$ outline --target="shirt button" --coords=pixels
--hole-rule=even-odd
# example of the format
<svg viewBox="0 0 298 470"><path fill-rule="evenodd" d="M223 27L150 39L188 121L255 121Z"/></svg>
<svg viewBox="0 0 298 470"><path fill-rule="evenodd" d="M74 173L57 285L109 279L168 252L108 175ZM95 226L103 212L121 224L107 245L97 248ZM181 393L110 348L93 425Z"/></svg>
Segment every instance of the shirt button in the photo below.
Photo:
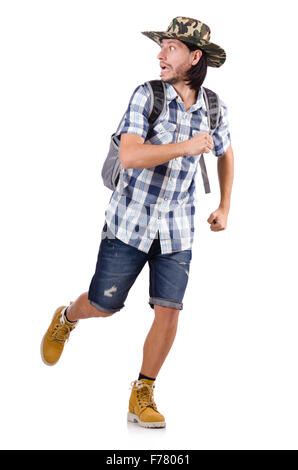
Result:
<svg viewBox="0 0 298 470"><path fill-rule="evenodd" d="M168 200L168 197L163 198L166 200Z"/></svg>
<svg viewBox="0 0 298 470"><path fill-rule="evenodd" d="M162 218L160 217L162 216L158 216L158 219Z"/></svg>

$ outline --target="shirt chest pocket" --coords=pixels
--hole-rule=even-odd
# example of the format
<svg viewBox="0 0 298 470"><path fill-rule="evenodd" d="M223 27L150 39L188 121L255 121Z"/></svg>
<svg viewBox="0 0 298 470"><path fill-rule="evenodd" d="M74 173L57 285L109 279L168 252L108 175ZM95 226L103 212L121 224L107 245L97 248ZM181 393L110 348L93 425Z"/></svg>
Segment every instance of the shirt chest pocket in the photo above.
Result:
<svg viewBox="0 0 298 470"><path fill-rule="evenodd" d="M193 138L196 134L197 135L202 132L205 132L209 134L209 131L208 122L202 121L201 126L200 124L200 129L197 129L193 128L191 134Z"/></svg>
<svg viewBox="0 0 298 470"><path fill-rule="evenodd" d="M176 129L176 124L168 121L161 121L156 124L152 130L152 133L150 138L147 142L149 143L147 144L166 144L174 142L175 133Z"/></svg>

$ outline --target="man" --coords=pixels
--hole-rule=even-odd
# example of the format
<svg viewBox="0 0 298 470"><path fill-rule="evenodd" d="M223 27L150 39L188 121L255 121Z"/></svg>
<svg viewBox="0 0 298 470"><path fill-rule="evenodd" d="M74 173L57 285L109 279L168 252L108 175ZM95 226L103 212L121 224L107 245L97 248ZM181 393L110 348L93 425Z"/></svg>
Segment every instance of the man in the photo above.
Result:
<svg viewBox="0 0 298 470"><path fill-rule="evenodd" d="M227 224L233 176L233 155L227 118L227 109L222 101L218 125L212 137L208 134L207 114L201 86L206 75L207 66L219 67L224 63L226 56L224 50L210 41L210 30L204 23L190 18L175 17L166 32L142 32L161 47L157 57L161 67L161 79L166 85L166 106L157 123L149 132L148 117L151 97L147 85L140 85L134 91L121 127L120 159L123 171L105 214L105 220L95 273L90 284L89 292L80 295L76 301L57 309L42 342L42 357L46 364L53 365L58 361L71 331L75 328L79 319L110 316L122 309L130 289L147 261L150 268L150 307L154 310L155 318L144 344L142 366L138 379L133 381L129 405L128 420L145 427L165 427L165 418L157 409L153 396L154 382L175 338L179 314L188 280L194 229L194 202L195 176L200 154L212 151L218 158L218 171L221 195L219 207L207 218L212 231L224 230Z"/></svg>

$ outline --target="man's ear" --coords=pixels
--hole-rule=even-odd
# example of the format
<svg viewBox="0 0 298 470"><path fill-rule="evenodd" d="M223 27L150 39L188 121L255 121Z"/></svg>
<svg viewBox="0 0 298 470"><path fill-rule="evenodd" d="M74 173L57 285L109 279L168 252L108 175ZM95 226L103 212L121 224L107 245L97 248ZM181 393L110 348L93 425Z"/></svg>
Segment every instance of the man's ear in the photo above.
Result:
<svg viewBox="0 0 298 470"><path fill-rule="evenodd" d="M202 52L199 48L198 50L193 51L193 57L192 66L196 65L199 61L202 55Z"/></svg>

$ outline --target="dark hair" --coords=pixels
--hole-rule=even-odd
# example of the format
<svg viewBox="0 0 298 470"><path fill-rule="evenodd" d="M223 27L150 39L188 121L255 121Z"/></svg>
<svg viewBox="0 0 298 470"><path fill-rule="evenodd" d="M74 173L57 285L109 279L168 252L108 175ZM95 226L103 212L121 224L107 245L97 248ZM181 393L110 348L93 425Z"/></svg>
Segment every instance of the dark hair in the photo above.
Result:
<svg viewBox="0 0 298 470"><path fill-rule="evenodd" d="M198 63L189 69L186 74L186 84L190 86L190 88L199 91L201 86L205 79L207 72L207 53L194 44L188 43L184 41L180 41L187 46L190 51L194 51L198 49L202 50L202 55Z"/></svg>

